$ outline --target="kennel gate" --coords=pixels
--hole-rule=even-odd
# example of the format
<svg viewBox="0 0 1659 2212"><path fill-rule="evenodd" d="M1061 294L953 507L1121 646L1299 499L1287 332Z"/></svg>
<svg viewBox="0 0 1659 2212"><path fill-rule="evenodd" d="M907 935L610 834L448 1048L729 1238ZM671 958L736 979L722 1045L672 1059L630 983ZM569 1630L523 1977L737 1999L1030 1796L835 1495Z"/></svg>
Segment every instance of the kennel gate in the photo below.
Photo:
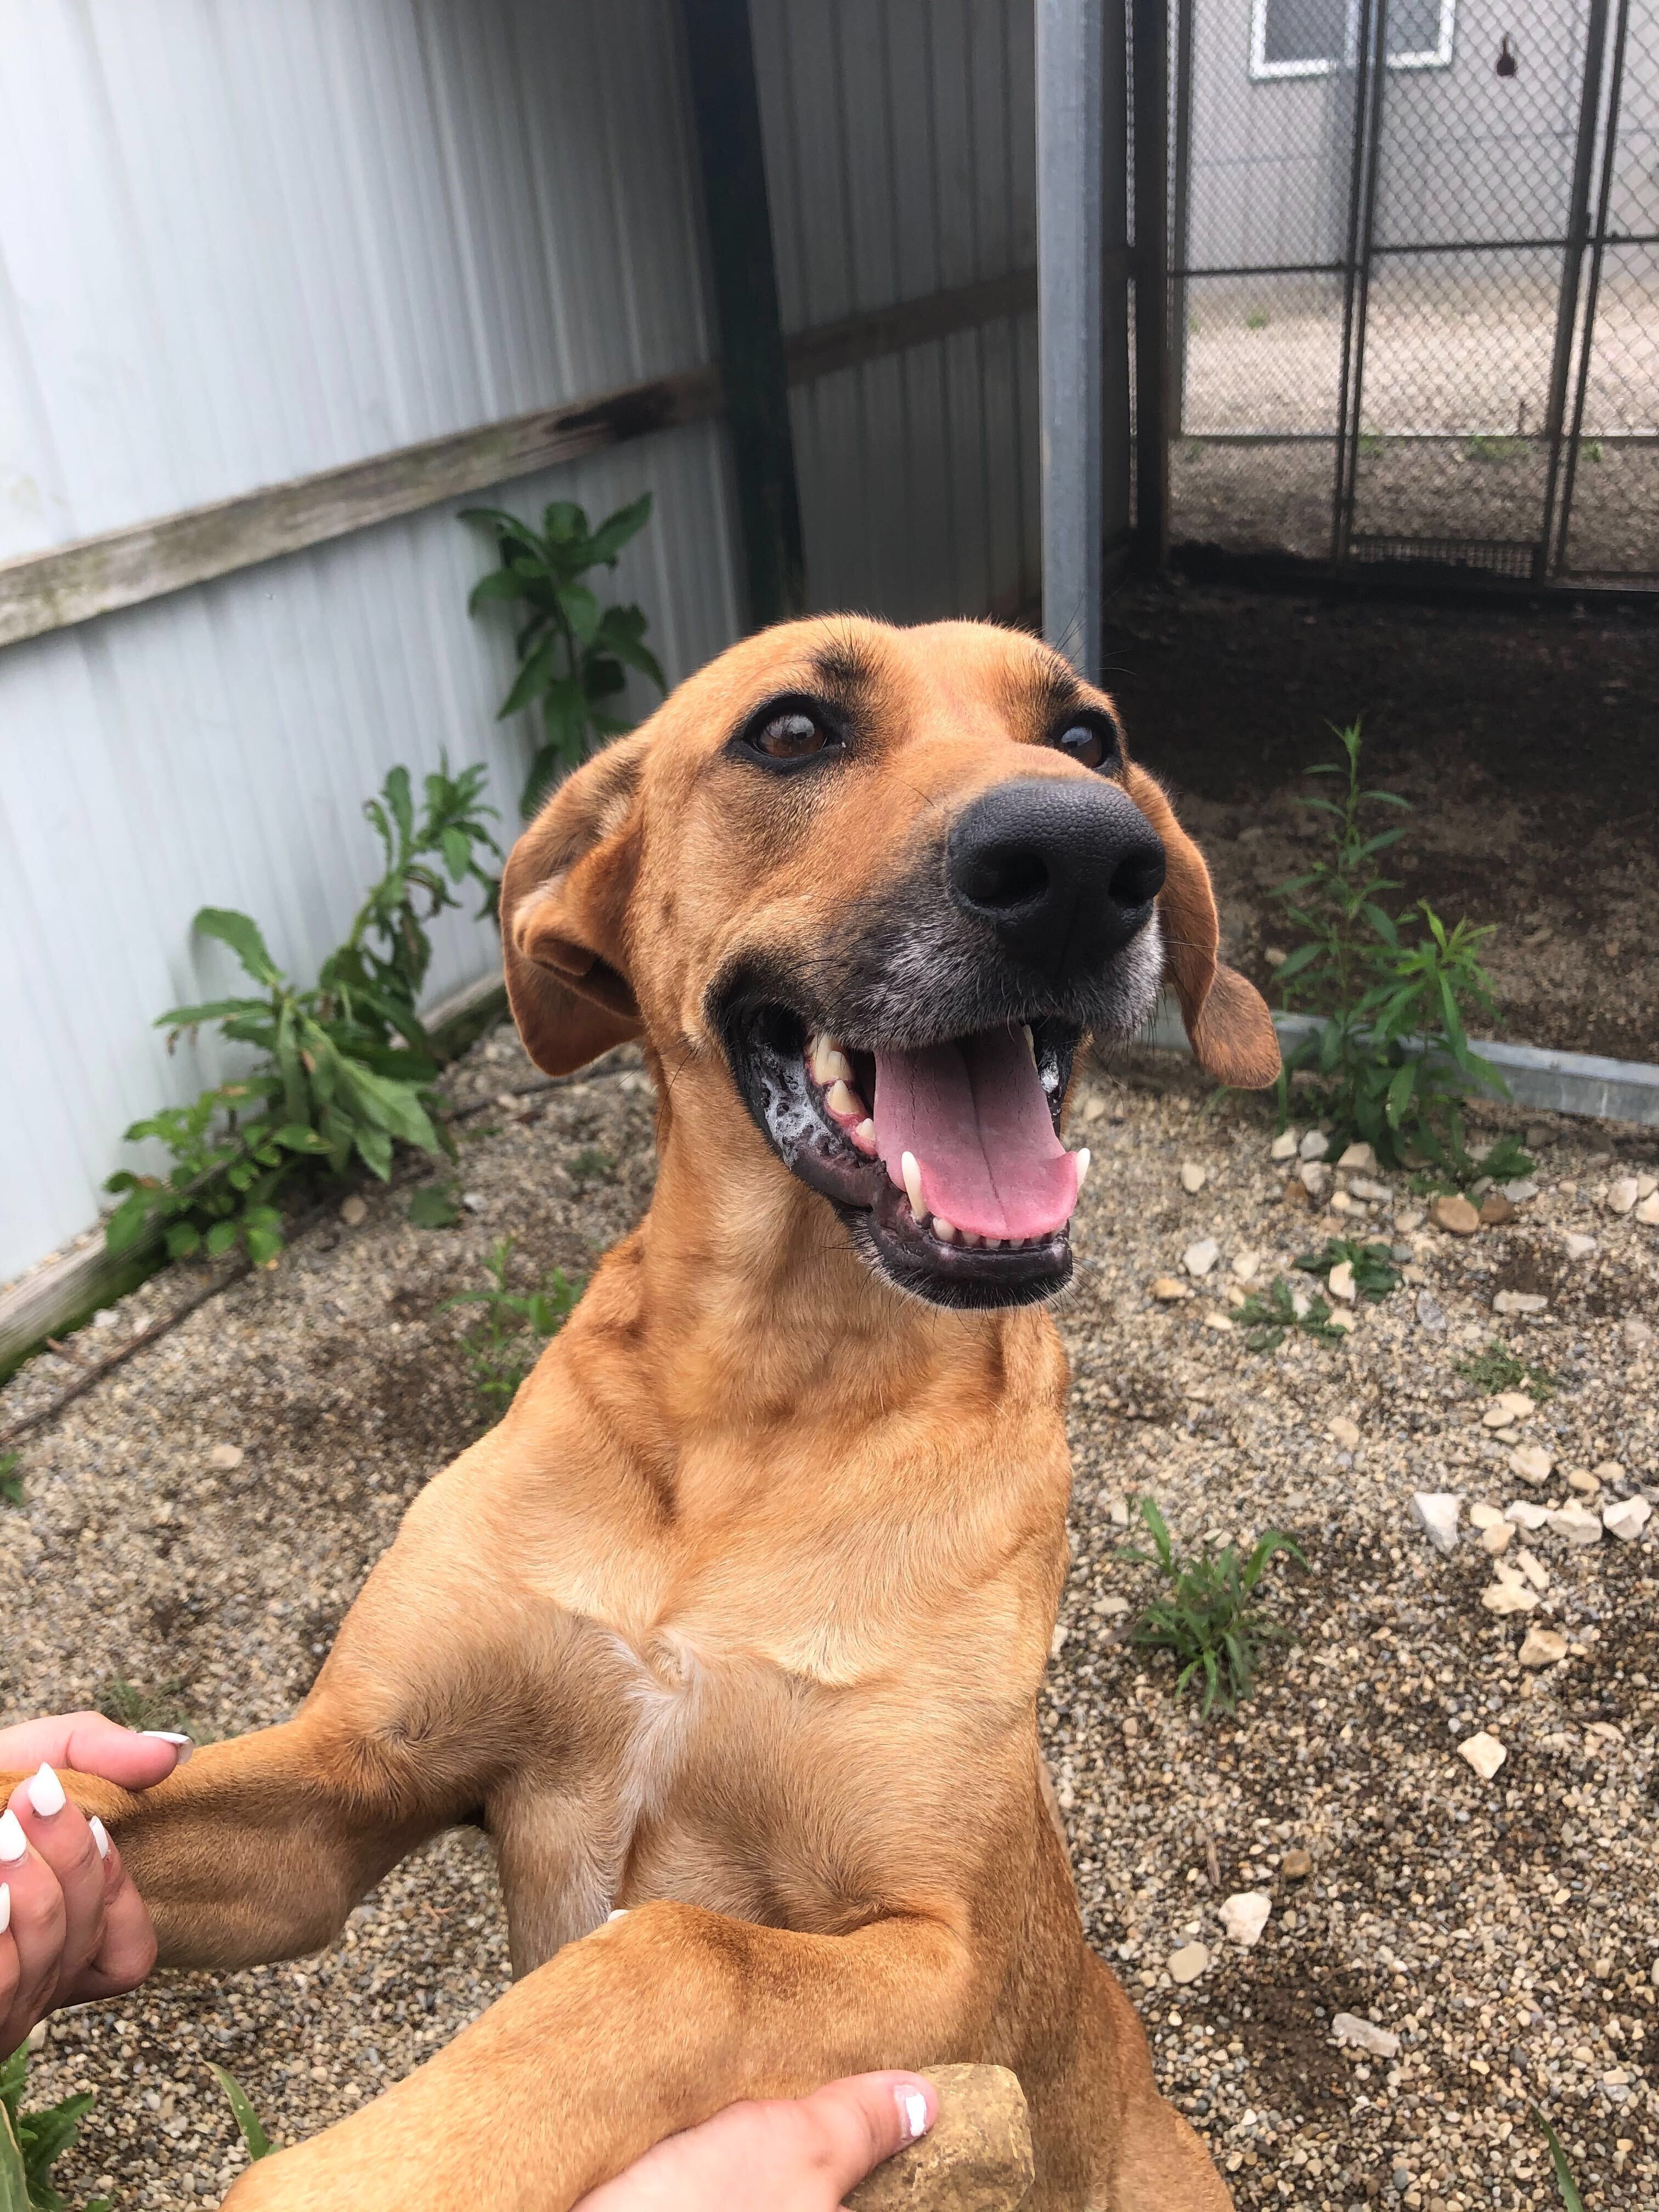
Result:
<svg viewBox="0 0 1659 2212"><path fill-rule="evenodd" d="M1169 416L1172 534L1245 551L1288 551L1338 564L1432 561L1532 586L1557 580L1659 588L1659 0L1176 0L1170 19Z"/></svg>

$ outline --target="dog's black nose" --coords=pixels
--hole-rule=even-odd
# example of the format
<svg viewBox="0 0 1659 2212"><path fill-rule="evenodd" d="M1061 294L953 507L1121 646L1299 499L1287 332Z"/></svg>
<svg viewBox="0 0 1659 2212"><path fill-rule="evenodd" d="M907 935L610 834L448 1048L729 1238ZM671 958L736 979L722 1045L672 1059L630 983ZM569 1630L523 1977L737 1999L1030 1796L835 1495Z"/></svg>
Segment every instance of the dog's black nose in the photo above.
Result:
<svg viewBox="0 0 1659 2212"><path fill-rule="evenodd" d="M951 896L961 911L990 924L1009 957L1055 983L1095 972L1146 924L1165 875L1164 847L1147 820L1120 787L1110 781L1030 777L994 786L963 811L949 836L947 872Z"/></svg>

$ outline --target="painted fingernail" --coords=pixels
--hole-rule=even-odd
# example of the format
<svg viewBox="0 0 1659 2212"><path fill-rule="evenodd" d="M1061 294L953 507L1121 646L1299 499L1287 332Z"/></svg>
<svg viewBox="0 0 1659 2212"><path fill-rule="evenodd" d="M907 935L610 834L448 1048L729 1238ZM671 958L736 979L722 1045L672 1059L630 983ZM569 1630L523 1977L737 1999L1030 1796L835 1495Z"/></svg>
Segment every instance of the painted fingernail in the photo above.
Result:
<svg viewBox="0 0 1659 2212"><path fill-rule="evenodd" d="M108 1858L110 1847L110 1840L103 1823L96 1815L89 1816L88 1826L100 1860Z"/></svg>
<svg viewBox="0 0 1659 2212"><path fill-rule="evenodd" d="M12 1863L21 1859L27 1855L27 1844L24 1832L15 1814L9 1808L0 1814L0 1862Z"/></svg>
<svg viewBox="0 0 1659 2212"><path fill-rule="evenodd" d="M0 1883L0 1935L3 1935L9 1928L10 1917L10 1892L9 1884Z"/></svg>
<svg viewBox="0 0 1659 2212"><path fill-rule="evenodd" d="M901 2089L896 2093L906 2129L908 2140L915 2140L926 2132L929 2124L926 2098L920 2090Z"/></svg>
<svg viewBox="0 0 1659 2212"><path fill-rule="evenodd" d="M44 1818L54 1816L64 1809L67 1801L62 1784L54 1771L49 1765L44 1763L27 1784L28 1797L36 1814Z"/></svg>
<svg viewBox="0 0 1659 2212"><path fill-rule="evenodd" d="M144 1736L166 1742L174 1747L177 1753L175 1770L187 1764L195 1748L193 1741L187 1735L178 1732L153 1729L141 1732Z"/></svg>

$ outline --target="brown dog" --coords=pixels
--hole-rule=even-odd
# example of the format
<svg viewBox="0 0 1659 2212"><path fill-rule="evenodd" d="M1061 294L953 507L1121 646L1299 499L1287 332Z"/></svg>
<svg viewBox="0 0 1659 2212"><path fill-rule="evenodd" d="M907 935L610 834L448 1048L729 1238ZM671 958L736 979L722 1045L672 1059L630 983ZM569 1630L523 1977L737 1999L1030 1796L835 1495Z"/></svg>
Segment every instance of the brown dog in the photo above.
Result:
<svg viewBox="0 0 1659 2212"><path fill-rule="evenodd" d="M978 2058L1012 2066L1030 2100L1039 2167L1031 2211L1212 2212L1229 2198L1194 2134L1154 2089L1146 2037L1116 1980L1085 1947L1063 1850L1042 1799L1035 1705L1067 1559L1064 1354L1040 1304L1071 1272L1067 1226L1085 1158L1060 1144L1061 1107L1079 1038L1133 1036L1168 977L1201 1062L1230 1084L1270 1082L1279 1052L1260 998L1218 962L1207 872L1154 781L1127 760L1112 704L1030 637L962 623L911 630L842 619L784 626L733 647L560 790L513 852L503 890L507 982L524 1040L542 1067L561 1073L641 1036L659 1091L657 1193L495 1428L427 1487L366 1585L299 1717L216 1747L142 1799L78 1779L75 1794L118 1834L173 1965L234 1966L314 1950L396 1860L443 1826L477 1820L495 1839L519 1981L443 2053L348 2121L251 2169L230 2194L235 2211L485 2207L559 2212L659 2139L744 2097L795 2094L848 2071Z"/></svg>

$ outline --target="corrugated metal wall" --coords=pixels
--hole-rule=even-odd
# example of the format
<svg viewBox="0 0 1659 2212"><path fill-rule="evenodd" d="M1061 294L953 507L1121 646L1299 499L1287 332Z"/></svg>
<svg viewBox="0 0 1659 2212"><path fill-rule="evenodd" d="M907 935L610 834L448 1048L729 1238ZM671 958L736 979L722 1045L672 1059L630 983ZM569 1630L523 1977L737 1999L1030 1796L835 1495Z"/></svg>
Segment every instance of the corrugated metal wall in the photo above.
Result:
<svg viewBox="0 0 1659 2212"><path fill-rule="evenodd" d="M562 0L558 8L460 0L42 0L0 12L0 553L17 554L708 359L691 158L671 0ZM125 1125L217 1073L207 1048L168 1060L150 1016L228 983L228 958L189 933L201 903L239 905L262 919L279 959L306 972L343 932L379 851L358 808L391 765L490 759L494 798L510 827L522 749L492 718L510 673L506 625L466 618L464 599L488 549L453 517L460 501L0 653L0 1036L5 1038L0 1280L92 1221ZM617 572L617 590L643 603L670 677L685 673L735 635L738 616L720 430L711 423L665 434L501 490L503 504L574 495L599 513L651 487L658 513ZM489 927L453 921L438 933L434 995L486 972L499 957Z"/></svg>
<svg viewBox="0 0 1659 2212"><path fill-rule="evenodd" d="M673 0L39 0L0 11L0 558L17 556L710 359L696 185ZM9 1061L0 1112L0 1280L38 1261L92 1221L125 1125L221 1073L208 1045L167 1056L152 1015L230 984L229 958L189 932L203 902L241 906L264 922L278 959L305 974L345 929L378 851L358 809L390 767L485 759L509 835L523 740L492 720L510 672L506 624L467 620L464 599L487 550L453 519L459 501L0 652L0 1027ZM755 33L786 329L793 331L1036 264L1031 18L1024 0L755 0ZM793 410L811 601L914 618L1009 605L1037 588L1036 318L1030 314L925 344L796 391ZM526 510L556 495L602 512L650 487L656 519L623 556L615 588L642 603L671 678L718 651L741 620L723 429L714 422L661 434L488 495ZM489 928L452 920L437 932L434 998L495 967Z"/></svg>
<svg viewBox="0 0 1659 2212"><path fill-rule="evenodd" d="M788 332L1036 265L1033 10L1021 0L751 0L783 326ZM815 606L864 608L902 621L1012 606L1038 590L1036 337L1035 310L823 378L793 394L792 417L805 528L808 589Z"/></svg>

